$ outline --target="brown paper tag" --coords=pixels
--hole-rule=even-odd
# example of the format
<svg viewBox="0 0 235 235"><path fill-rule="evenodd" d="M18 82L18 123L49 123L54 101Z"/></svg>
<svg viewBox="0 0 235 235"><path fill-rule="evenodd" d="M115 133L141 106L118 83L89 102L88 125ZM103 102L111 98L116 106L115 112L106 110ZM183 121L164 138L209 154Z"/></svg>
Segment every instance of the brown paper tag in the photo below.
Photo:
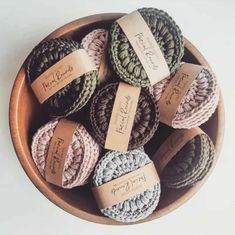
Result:
<svg viewBox="0 0 235 235"><path fill-rule="evenodd" d="M161 96L159 103L160 121L170 126L172 125L172 122L174 118L177 111L177 109L181 102L183 98L187 93L191 86L193 82L203 68L202 66L193 64L185 63L179 67L176 73L172 78L169 84Z"/></svg>
<svg viewBox="0 0 235 235"><path fill-rule="evenodd" d="M31 85L32 88L39 102L42 103L62 88L67 85L75 79L90 71L96 70L95 65L91 61L89 57L84 49L78 49L65 57L61 60L48 69L35 80Z"/></svg>
<svg viewBox="0 0 235 235"><path fill-rule="evenodd" d="M151 85L153 85L170 75L170 72L167 64L163 54L152 33L145 21L141 15L137 10L133 12L124 16L117 20L117 22L120 26L127 37L129 41L137 55L150 81Z"/></svg>
<svg viewBox="0 0 235 235"><path fill-rule="evenodd" d="M69 146L72 140L73 135L78 125L78 124L69 120L65 119L60 119L57 125L53 134L53 136L50 142L49 148L46 160L45 175L45 179L49 182L56 185L61 186L62 186L62 179L65 161L65 160L67 156Z"/></svg>
<svg viewBox="0 0 235 235"><path fill-rule="evenodd" d="M94 187L92 188L93 194L100 209L107 208L117 204L126 200L129 198L139 194L149 188L160 182L159 177L155 168L153 162L152 162L136 170L122 176L106 183L100 186Z"/></svg>
<svg viewBox="0 0 235 235"><path fill-rule="evenodd" d="M120 82L117 90L113 108L110 120L105 143L105 148L107 149L125 152L128 150L128 146L131 133L133 125L139 98L141 88L132 86L126 83Z"/></svg>
<svg viewBox="0 0 235 235"><path fill-rule="evenodd" d="M101 60L98 73L98 77L101 82L105 81L106 77L108 74L108 56L107 58L108 52L108 32L106 32L105 38L104 49L101 59Z"/></svg>
<svg viewBox="0 0 235 235"><path fill-rule="evenodd" d="M170 161L177 153L181 149L182 149L185 144L196 136L201 134L204 133L200 128L196 127L197 128L187 129L179 129L174 131L165 141L156 152L153 157L152 159L159 174L161 174L162 171L165 167Z"/></svg>

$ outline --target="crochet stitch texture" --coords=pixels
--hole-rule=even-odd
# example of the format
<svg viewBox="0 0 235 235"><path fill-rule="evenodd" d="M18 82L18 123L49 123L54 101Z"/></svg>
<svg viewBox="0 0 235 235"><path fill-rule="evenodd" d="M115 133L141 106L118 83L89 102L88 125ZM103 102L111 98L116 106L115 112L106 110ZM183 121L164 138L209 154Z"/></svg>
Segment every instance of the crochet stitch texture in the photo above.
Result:
<svg viewBox="0 0 235 235"><path fill-rule="evenodd" d="M157 129L159 122L159 113L157 105L154 102L152 95L146 90L142 89L140 94L136 112L132 129L128 148L129 150L137 148L142 146L149 141ZM93 131L93 134L95 138L101 146L104 146L112 111L117 89L119 83L111 83L106 85L97 91L92 100L90 111L90 120Z"/></svg>
<svg viewBox="0 0 235 235"><path fill-rule="evenodd" d="M175 71L179 64L184 53L183 37L179 28L176 24L174 20L164 11L153 8L142 8L137 10L141 15L147 24L151 31L163 54L168 65L169 69L171 73ZM110 59L114 69L120 78L132 85L137 86L145 87L150 86L150 82L148 77L140 61L132 47L126 36L117 22L114 22L111 27L110 32Z"/></svg>
<svg viewBox="0 0 235 235"><path fill-rule="evenodd" d="M91 71L77 78L50 97L42 104L45 111L51 116L67 116L77 111L83 107L87 102L89 100L95 89L97 84L97 71ZM49 68L69 54L76 50L80 48L80 44L70 39L62 38L57 38L46 41L43 41L33 49L28 58L26 66L26 77L29 84L30 84L39 76Z"/></svg>
<svg viewBox="0 0 235 235"><path fill-rule="evenodd" d="M193 82L190 88L187 93L183 98L179 106L178 106L176 114L172 122L172 127L177 128L185 128L190 129L190 128L199 126L207 121L215 111L218 104L220 92L218 83L215 75L210 68L203 68L197 77ZM156 103L158 102L162 94L169 83L171 78L167 78L154 85L152 90Z"/></svg>
<svg viewBox="0 0 235 235"><path fill-rule="evenodd" d="M103 184L128 173L138 169L138 168L142 167L151 162L149 158L145 153L140 150L133 150L126 153L119 152L115 151L110 151L105 154L98 163L94 171L93 180L93 185L98 186ZM117 221L126 222L133 222L138 221L145 218L152 213L155 209L159 201L160 193L160 183L157 184L141 193L115 205L101 210L104 215L113 219Z"/></svg>
<svg viewBox="0 0 235 235"><path fill-rule="evenodd" d="M67 157L65 161L62 183L62 188L71 188L82 185L86 184L89 177L94 168L99 156L100 150L99 146L95 140L91 137L84 127L80 124L79 124L73 135L71 144L69 146ZM34 135L32 142L31 149L33 159L40 173L44 178L45 174L45 166L50 142L57 124L59 120L52 120L40 128L38 130Z"/></svg>
<svg viewBox="0 0 235 235"><path fill-rule="evenodd" d="M173 158L167 165L163 171L161 176L161 180L167 187L172 188L179 188L187 186L191 186L203 179L210 169L214 160L215 152L213 144L209 137L205 134L201 134L196 136L185 145Z"/></svg>

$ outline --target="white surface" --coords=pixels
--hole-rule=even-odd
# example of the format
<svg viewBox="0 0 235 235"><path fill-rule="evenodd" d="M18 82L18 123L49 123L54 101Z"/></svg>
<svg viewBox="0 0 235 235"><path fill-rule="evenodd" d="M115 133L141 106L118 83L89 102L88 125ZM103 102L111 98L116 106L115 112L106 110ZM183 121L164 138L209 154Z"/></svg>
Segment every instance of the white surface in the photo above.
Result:
<svg viewBox="0 0 235 235"><path fill-rule="evenodd" d="M78 0L66 1L50 1L22 0L18 1L8 0L0 0L0 80L0 136L0 235L32 235L93 234L123 234L178 234L183 235L218 234L235 235L235 198L234 175L235 158L233 149L234 145L235 119L235 76L234 72L235 64L234 60L235 48L235 1L176 1L120 0L116 1L110 0L92 0L82 1ZM8 123L8 106L11 88L18 70L28 53L39 41L56 28L75 19L88 15L105 12L129 12L143 6L150 6L160 8L168 12L175 20L181 28L185 36L190 39L203 54L209 62L217 75L222 89L226 106L226 130L223 148L216 168L202 189L187 203L172 213L160 219L143 224L132 226L105 226L84 221L65 212L57 207L49 201L35 188L22 169L14 152L10 137Z"/></svg>

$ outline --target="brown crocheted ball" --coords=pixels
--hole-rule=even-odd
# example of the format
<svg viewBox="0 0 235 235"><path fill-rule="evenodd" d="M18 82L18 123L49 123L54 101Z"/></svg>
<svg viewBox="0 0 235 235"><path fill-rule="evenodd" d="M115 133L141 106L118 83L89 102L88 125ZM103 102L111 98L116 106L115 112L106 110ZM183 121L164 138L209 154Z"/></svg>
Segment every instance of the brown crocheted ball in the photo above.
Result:
<svg viewBox="0 0 235 235"><path fill-rule="evenodd" d="M134 121L131 134L128 148L129 150L137 148L143 145L148 142L155 132L158 126L159 122L159 113L158 108L154 102L152 95L146 90L142 89L140 94ZM104 146L108 129L110 119L118 85L120 83L111 83L98 90L96 94L93 98L91 105L90 114L90 119L94 137L98 141L100 145Z"/></svg>

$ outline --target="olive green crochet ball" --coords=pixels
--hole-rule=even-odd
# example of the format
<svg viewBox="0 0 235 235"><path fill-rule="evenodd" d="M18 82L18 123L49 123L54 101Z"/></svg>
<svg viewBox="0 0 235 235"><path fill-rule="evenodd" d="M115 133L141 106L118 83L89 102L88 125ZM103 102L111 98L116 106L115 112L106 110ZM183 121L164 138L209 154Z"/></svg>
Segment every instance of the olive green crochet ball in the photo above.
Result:
<svg viewBox="0 0 235 235"><path fill-rule="evenodd" d="M204 178L209 171L212 165L214 159L215 153L214 146L210 138L205 134L201 134L196 136L185 145L173 158L167 165L164 169L161 175L161 182L165 185L170 188L179 188L187 186L191 186Z"/></svg>
<svg viewBox="0 0 235 235"><path fill-rule="evenodd" d="M184 52L183 36L182 36L180 28L176 24L174 20L164 11L153 8L142 8L137 10L146 22L152 33L161 50L168 65L169 69L171 73L175 71L179 64L183 56ZM137 86L145 87L150 86L150 82L146 73L138 57L127 38L123 31L117 22L114 22L111 27L110 34L111 41L110 46L110 56L111 62L115 71L119 76L122 79L132 85Z"/></svg>
<svg viewBox="0 0 235 235"><path fill-rule="evenodd" d="M94 91L96 87L98 80L98 75L97 71L90 71L81 76L76 78L71 82L62 88L42 103L43 108L49 115L54 117L61 116L67 116L79 110L87 103ZM30 54L27 60L26 67L26 77L29 84L30 85L43 73L52 66L65 57L76 50L80 49L80 44L73 40L65 38L56 38L41 42L35 47Z"/></svg>

